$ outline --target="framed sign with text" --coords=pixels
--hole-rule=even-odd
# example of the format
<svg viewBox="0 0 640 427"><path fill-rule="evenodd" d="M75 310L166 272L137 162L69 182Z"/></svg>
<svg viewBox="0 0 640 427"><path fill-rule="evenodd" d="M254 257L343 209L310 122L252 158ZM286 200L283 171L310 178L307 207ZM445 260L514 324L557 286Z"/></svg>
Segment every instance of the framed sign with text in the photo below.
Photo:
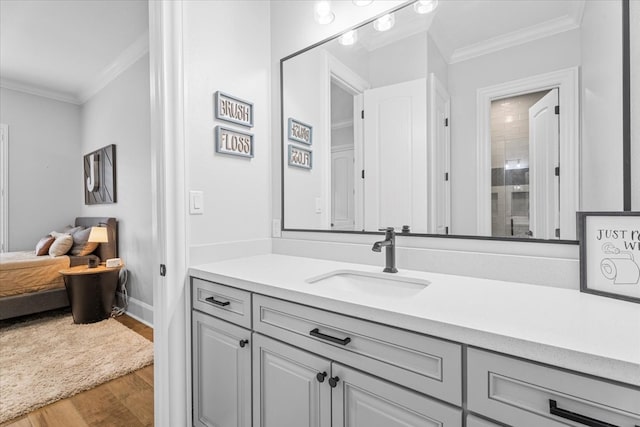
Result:
<svg viewBox="0 0 640 427"><path fill-rule="evenodd" d="M218 153L252 158L254 156L253 145L253 135L224 127L222 126L216 126L215 131L215 151Z"/></svg>
<svg viewBox="0 0 640 427"><path fill-rule="evenodd" d="M289 144L288 149L288 162L289 166L291 166L306 169L312 169L312 151L305 149Z"/></svg>
<svg viewBox="0 0 640 427"><path fill-rule="evenodd" d="M250 128L252 128L254 124L253 104L251 102L245 101L227 94L218 90L214 95L215 111L215 118Z"/></svg>
<svg viewBox="0 0 640 427"><path fill-rule="evenodd" d="M312 145L312 126L301 122L292 118L288 118L288 139L292 141L297 142L308 145Z"/></svg>
<svg viewBox="0 0 640 427"><path fill-rule="evenodd" d="M640 302L640 212L577 212L578 235L580 242L580 289L584 292L635 302Z"/></svg>

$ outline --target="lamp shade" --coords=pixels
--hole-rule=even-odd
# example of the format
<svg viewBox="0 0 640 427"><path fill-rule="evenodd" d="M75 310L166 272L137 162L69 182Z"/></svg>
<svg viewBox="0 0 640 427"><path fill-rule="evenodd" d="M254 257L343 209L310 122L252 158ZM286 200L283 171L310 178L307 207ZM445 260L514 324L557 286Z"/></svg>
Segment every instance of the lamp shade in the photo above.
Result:
<svg viewBox="0 0 640 427"><path fill-rule="evenodd" d="M107 243L108 241L107 227L92 227L90 233L88 240L88 242L103 243Z"/></svg>

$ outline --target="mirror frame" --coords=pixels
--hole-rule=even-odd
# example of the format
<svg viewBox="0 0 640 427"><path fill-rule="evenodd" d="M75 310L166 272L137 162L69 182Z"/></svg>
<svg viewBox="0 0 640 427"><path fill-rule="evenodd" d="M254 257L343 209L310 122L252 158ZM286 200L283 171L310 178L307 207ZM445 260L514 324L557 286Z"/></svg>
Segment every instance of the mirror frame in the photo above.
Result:
<svg viewBox="0 0 640 427"><path fill-rule="evenodd" d="M623 211L631 211L631 121L630 50L630 0L622 0L622 67L623 71L622 80L622 128L623 133L622 148L623 156L622 160L623 172ZM283 155L286 143L285 137L283 91L284 81L283 70L285 61L340 37L343 33L362 27L371 23L381 16L394 12L408 6L410 2L375 16L368 20L287 56L280 60L280 112L281 146L280 156L281 170L281 209L280 228L282 232L306 232L361 235L378 235L384 233L377 231L340 230L305 229L285 228L284 184L285 164ZM536 239L465 235L450 235L418 233L396 234L400 236L457 239L484 240L515 242L548 243L558 244L579 245L579 240Z"/></svg>

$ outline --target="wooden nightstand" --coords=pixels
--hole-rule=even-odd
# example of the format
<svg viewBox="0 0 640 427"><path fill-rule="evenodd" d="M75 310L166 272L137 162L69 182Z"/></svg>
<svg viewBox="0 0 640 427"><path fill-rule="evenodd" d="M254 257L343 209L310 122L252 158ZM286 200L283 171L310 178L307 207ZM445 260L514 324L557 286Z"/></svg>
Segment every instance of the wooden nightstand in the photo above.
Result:
<svg viewBox="0 0 640 427"><path fill-rule="evenodd" d="M64 278L65 285L72 310L74 323L93 323L110 317L115 294L118 284L120 270L123 266L108 268L103 265L99 265L98 267L92 268L85 266L78 266L65 269L60 271Z"/></svg>

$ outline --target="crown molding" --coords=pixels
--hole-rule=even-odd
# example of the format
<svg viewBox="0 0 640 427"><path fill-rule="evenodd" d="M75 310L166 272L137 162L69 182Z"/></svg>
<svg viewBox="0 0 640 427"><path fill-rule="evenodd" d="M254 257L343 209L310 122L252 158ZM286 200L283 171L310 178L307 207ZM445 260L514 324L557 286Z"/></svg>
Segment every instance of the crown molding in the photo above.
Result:
<svg viewBox="0 0 640 427"><path fill-rule="evenodd" d="M578 8L577 12L571 16L565 16L547 21L543 23L525 28L465 47L457 49L451 54L448 63L453 64L498 51L544 38L575 29L580 27L584 6L581 2L582 6Z"/></svg>
<svg viewBox="0 0 640 427"><path fill-rule="evenodd" d="M62 102L78 105L82 104L80 99L69 93L47 89L24 83L12 79L0 78L0 87L7 89L21 92L36 96L43 97Z"/></svg>
<svg viewBox="0 0 640 427"><path fill-rule="evenodd" d="M146 54L149 52L149 37L148 30L118 56L115 61L108 66L90 83L85 86L79 93L78 98L83 105L86 102L90 99Z"/></svg>

